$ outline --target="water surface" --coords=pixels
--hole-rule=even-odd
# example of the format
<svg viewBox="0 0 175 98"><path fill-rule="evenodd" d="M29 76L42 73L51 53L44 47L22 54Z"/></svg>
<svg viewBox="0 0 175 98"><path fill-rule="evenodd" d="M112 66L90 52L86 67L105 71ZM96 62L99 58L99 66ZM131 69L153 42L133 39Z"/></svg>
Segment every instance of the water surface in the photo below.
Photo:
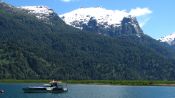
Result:
<svg viewBox="0 0 175 98"><path fill-rule="evenodd" d="M42 85L40 84L29 83L27 84L7 84L1 83L0 85L0 89L4 89L5 91L5 93L4 94L0 94L0 98L175 98L175 87L161 86L123 86L105 85L92 85L74 84L70 84L68 85L68 89L69 91L65 93L54 94L50 93L23 93L22 88L25 87L33 85Z"/></svg>

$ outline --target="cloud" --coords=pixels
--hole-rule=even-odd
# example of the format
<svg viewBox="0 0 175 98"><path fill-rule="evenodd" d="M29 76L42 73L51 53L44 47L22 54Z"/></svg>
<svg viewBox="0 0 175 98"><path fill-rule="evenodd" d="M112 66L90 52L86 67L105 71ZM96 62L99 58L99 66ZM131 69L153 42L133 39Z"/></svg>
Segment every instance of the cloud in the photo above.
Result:
<svg viewBox="0 0 175 98"><path fill-rule="evenodd" d="M138 20L141 27L144 27L149 20L151 19L150 16L150 14L153 12L148 8L141 8L137 7L139 8L131 9L128 13L129 15L137 17Z"/></svg>
<svg viewBox="0 0 175 98"><path fill-rule="evenodd" d="M78 0L59 0L66 3L77 1Z"/></svg>
<svg viewBox="0 0 175 98"><path fill-rule="evenodd" d="M73 0L60 0L63 2L71 2Z"/></svg>
<svg viewBox="0 0 175 98"><path fill-rule="evenodd" d="M139 20L139 24L141 28L143 28L147 22L152 18L148 17L147 18L141 19Z"/></svg>
<svg viewBox="0 0 175 98"><path fill-rule="evenodd" d="M135 9L131 9L131 11L129 13L130 15L135 16L142 16L147 15L152 13L152 11L148 8L137 8Z"/></svg>

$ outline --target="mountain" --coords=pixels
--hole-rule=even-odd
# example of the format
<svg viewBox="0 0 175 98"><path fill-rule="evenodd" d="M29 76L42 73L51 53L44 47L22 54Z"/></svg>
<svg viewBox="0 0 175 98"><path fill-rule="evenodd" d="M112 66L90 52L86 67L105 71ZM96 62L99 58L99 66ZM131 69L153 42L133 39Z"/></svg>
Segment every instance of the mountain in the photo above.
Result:
<svg viewBox="0 0 175 98"><path fill-rule="evenodd" d="M49 24L53 25L55 22L56 21L57 22L61 22L59 23L64 24L62 20L57 14L58 13L56 13L51 9L46 6L20 6L22 7L17 7L20 9L33 16L34 16L41 21L46 23Z"/></svg>
<svg viewBox="0 0 175 98"><path fill-rule="evenodd" d="M173 46L174 44L175 46L175 33L173 33L169 35L159 39L162 43L163 42L168 43L168 44Z"/></svg>
<svg viewBox="0 0 175 98"><path fill-rule="evenodd" d="M47 6L21 6L23 7L19 7L19 8L29 11L27 12L33 14L39 19L47 19L54 14L55 14L53 10L48 8Z"/></svg>
<svg viewBox="0 0 175 98"><path fill-rule="evenodd" d="M83 30L94 32L95 32L98 34L113 36L126 35L135 35L139 36L143 34L143 32L138 23L135 17L133 17L126 12L122 11L114 10L116 11L110 10L108 10L104 8L98 7L94 7L96 8L90 7L92 8L80 8L64 14L60 15L60 16L67 24L80 29ZM98 15L97 13L98 11Z"/></svg>
<svg viewBox="0 0 175 98"><path fill-rule="evenodd" d="M123 29L122 33L133 33L131 34L122 34L122 35L113 37L109 36L101 36L97 33L84 30L77 29L73 27L68 25L56 14L49 16L47 21L37 17L40 14L32 14L29 10L25 10L21 8L17 8L10 5L4 3L0 3L0 47L0 79L88 79L92 79L133 80L175 80L175 71L174 73L175 65L175 54L167 44L167 46L152 38L146 35L142 34L142 36L135 36L136 31L132 32L127 31L128 29ZM125 20L129 22L131 18Z"/></svg>

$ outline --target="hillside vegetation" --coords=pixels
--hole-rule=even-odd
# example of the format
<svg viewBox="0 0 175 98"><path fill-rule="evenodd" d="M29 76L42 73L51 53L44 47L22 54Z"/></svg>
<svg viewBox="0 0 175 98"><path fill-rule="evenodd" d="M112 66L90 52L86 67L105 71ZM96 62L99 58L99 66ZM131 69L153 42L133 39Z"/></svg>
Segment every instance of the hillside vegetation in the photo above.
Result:
<svg viewBox="0 0 175 98"><path fill-rule="evenodd" d="M0 3L0 70L0 79L76 79L74 80L81 79L100 79L107 80L105 79L120 80L175 80L175 71L174 60L175 54L171 47L165 44L163 44L143 34L140 38L134 35L130 35L120 36L114 38L106 36L102 36L91 32L87 32L76 29L67 25L57 16L49 18L51 23L47 23L40 20L22 10L15 8L3 3Z"/></svg>

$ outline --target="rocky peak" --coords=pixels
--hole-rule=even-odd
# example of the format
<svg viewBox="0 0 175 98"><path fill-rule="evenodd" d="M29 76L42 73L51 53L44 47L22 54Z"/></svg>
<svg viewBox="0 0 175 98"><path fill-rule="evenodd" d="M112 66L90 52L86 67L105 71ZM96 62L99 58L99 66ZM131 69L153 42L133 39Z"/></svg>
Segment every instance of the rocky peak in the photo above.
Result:
<svg viewBox="0 0 175 98"><path fill-rule="evenodd" d="M82 30L91 31L95 32L99 34L112 36L116 36L124 34L124 35L129 34L129 35L132 34L139 35L143 33L142 29L140 27L138 22L137 21L136 17L134 17L130 16L127 12L116 10L108 10L104 8L99 7L95 8L91 7L92 8L81 8L61 15L60 16L65 22L67 24L80 29ZM98 15L97 13L98 11Z"/></svg>
<svg viewBox="0 0 175 98"><path fill-rule="evenodd" d="M121 22L121 33L128 34L142 34L143 32L139 25L138 21L137 21L136 17L127 16L129 17L124 17L122 21Z"/></svg>
<svg viewBox="0 0 175 98"><path fill-rule="evenodd" d="M39 19L46 19L55 14L54 11L46 6L21 6L23 7L19 7L19 8L29 11L27 12L33 14Z"/></svg>

